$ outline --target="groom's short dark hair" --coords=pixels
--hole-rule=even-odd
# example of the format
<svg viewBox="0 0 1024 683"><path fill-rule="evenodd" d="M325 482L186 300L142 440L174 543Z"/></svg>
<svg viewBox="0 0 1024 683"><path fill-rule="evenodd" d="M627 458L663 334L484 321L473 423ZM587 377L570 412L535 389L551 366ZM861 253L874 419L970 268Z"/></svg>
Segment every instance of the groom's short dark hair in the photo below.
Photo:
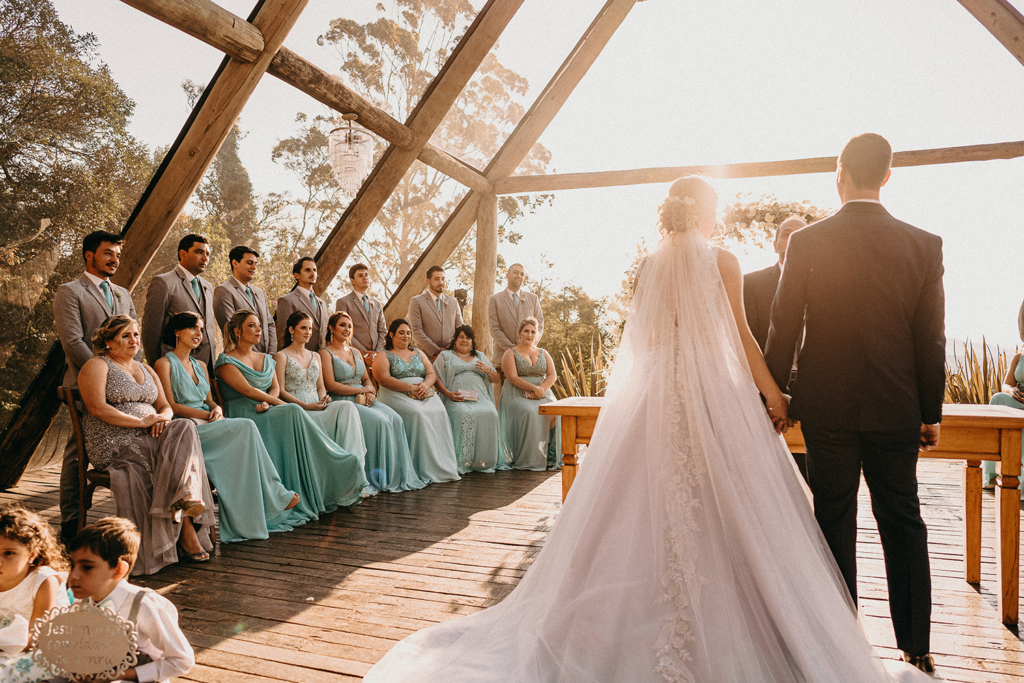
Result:
<svg viewBox="0 0 1024 683"><path fill-rule="evenodd" d="M882 187L890 168L892 157L892 151L889 142L882 136L871 133L866 133L852 138L845 146L839 158L840 163L858 189L865 189L876 190Z"/></svg>

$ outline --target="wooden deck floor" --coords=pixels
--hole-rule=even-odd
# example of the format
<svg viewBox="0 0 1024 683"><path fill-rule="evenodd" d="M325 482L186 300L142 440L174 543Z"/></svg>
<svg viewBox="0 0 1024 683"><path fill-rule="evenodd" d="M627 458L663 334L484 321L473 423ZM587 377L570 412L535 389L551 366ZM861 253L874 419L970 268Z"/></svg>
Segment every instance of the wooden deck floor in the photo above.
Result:
<svg viewBox="0 0 1024 683"><path fill-rule="evenodd" d="M197 651L197 667L181 680L223 683L285 681L303 683L355 681L398 640L415 630L489 606L508 594L537 554L561 504L558 473L505 472L494 475L470 475L461 481L404 494L375 496L350 512L340 512L289 533L274 535L269 541L221 545L214 560L204 565L179 565L137 581L160 591L178 606L182 628ZM933 648L941 680L971 682L1024 681L1024 642L1000 623L997 610L992 495L984 495L982 582L977 588L963 582L959 464L924 460L919 468L925 517L929 527L933 582ZM860 586L865 627L873 644L886 657L896 656L888 612L880 545L863 488L861 507ZM57 472L51 469L27 473L16 488L0 494L0 501L19 500L56 522ZM90 519L113 512L109 492L99 491Z"/></svg>

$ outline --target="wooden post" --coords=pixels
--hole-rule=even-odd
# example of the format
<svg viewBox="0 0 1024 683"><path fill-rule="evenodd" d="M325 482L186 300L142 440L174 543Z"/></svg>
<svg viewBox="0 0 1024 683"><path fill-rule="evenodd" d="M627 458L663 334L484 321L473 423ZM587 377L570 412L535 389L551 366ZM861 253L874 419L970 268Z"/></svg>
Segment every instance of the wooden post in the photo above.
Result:
<svg viewBox="0 0 1024 683"><path fill-rule="evenodd" d="M1024 16L1006 0L958 0L960 4L981 22L1006 49L1010 51L1018 61L1024 64Z"/></svg>
<svg viewBox="0 0 1024 683"><path fill-rule="evenodd" d="M231 55L240 61L250 63L255 61L264 50L263 34L251 24L209 0L121 0L127 4L204 42Z"/></svg>
<svg viewBox="0 0 1024 683"><path fill-rule="evenodd" d="M315 256L320 276L316 285L317 293L322 293L341 269L350 252L376 217L482 62L487 56L508 23L518 10L524 0L490 0L481 10L406 122L416 139L408 149L390 146Z"/></svg>
<svg viewBox="0 0 1024 683"><path fill-rule="evenodd" d="M236 121L240 113L292 27L309 0L264 0L251 23L264 36L264 50L253 63L245 63L233 58L228 58L203 94L190 121L151 183L125 228L129 235L123 248L121 263L112 280L132 290L198 185Z"/></svg>
<svg viewBox="0 0 1024 683"><path fill-rule="evenodd" d="M608 0L574 48L526 114L486 168L483 174L489 182L494 182L511 174L528 154L543 132L571 94L637 0ZM388 301L385 310L386 317L404 313L430 265L446 261L468 232L476 218L477 205L479 194L471 192L466 195Z"/></svg>
<svg viewBox="0 0 1024 683"><path fill-rule="evenodd" d="M561 475L562 485L562 501L564 502L578 472L578 446L576 442L577 432L577 416L563 415L560 417L561 423L561 433L562 471Z"/></svg>
<svg viewBox="0 0 1024 683"><path fill-rule="evenodd" d="M491 336L488 323L488 301L494 290L497 268L497 243L498 237L497 214L497 196L490 194L481 197L477 210L476 231L477 240L476 247L476 263L473 294L472 319L477 348L489 358L491 354Z"/></svg>
<svg viewBox="0 0 1024 683"><path fill-rule="evenodd" d="M962 490L964 515L963 519L964 529L964 577L966 582L977 585L980 581L982 514L982 473L980 461L968 460L964 464Z"/></svg>
<svg viewBox="0 0 1024 683"><path fill-rule="evenodd" d="M996 518L999 543L998 571L999 579L999 595L998 604L1003 623L1007 625L1016 625L1018 621L1019 599L1019 572L1020 486L1022 435L1020 430L1003 428L1001 432L1001 439L999 471L996 482L996 497L997 507Z"/></svg>

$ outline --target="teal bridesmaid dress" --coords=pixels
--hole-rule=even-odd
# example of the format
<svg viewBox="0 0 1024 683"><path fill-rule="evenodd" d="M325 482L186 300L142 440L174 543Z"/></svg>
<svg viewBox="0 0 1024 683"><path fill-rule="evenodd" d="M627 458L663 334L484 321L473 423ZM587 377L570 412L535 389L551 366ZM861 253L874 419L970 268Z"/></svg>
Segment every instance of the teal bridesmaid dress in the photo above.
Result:
<svg viewBox="0 0 1024 683"><path fill-rule="evenodd" d="M196 425L203 451L203 457L211 485L218 490L220 541L224 543L254 539L267 539L270 532L284 532L308 521L312 517L298 511L298 507L285 511L294 494L284 486L255 424L247 419L225 418L217 421ZM211 389L202 367L195 358L190 359L199 384L194 382L173 352L166 353L171 369L171 382L175 401L190 408L210 411L205 399Z"/></svg>
<svg viewBox="0 0 1024 683"><path fill-rule="evenodd" d="M273 406L262 414L254 410L257 402L242 395L222 381L221 392L228 416L248 418L254 422L263 438L264 443L285 486L300 493L301 501L297 508L312 518L334 510L339 506L350 506L362 501L364 488L368 485L360 459L354 454L344 451L310 420L308 413L295 403ZM263 371L257 371L234 358L221 353L215 365L232 364L252 386L266 393L271 387L275 370L275 361L270 355L265 356Z"/></svg>
<svg viewBox="0 0 1024 683"><path fill-rule="evenodd" d="M1013 398L1009 393L1001 392L994 394L990 401L990 405L1001 405L1024 410L1024 404ZM996 465L995 461L982 461L983 481L983 485L987 487L991 485L997 474ZM1024 387L1024 358L1020 358L1017 363L1014 372L1014 377L1017 383L1018 387ZM1021 496L1024 500L1024 485L1021 488ZM1024 467L1022 467L1022 478L1024 478ZM1024 447L1022 447L1022 455L1024 455Z"/></svg>
<svg viewBox="0 0 1024 683"><path fill-rule="evenodd" d="M451 428L445 409L437 394L423 400L414 399L403 392L395 392L381 385L379 389L378 400L391 408L401 416L408 444L417 475L425 483L437 483L459 480ZM392 352L386 352L392 377L413 384L422 382L427 372L419 352L414 352L408 364Z"/></svg>
<svg viewBox="0 0 1024 683"><path fill-rule="evenodd" d="M345 451L356 455L359 459L361 467L365 468L366 443L360 419L354 404L346 402L332 402L321 411L306 411L310 419L326 434ZM304 369L285 353L286 360L284 389L300 401L307 403L317 403L319 399L317 384L321 374L319 353L312 352L310 365ZM379 490L370 485L364 493L372 496Z"/></svg>
<svg viewBox="0 0 1024 683"><path fill-rule="evenodd" d="M491 473L495 471L499 459L498 413L494 403L493 390L488 376L476 369L476 362L481 361L491 367L485 356L480 352L469 362L462 360L451 350L443 350L435 360L434 368L446 388L451 392L472 391L477 393L478 400L455 402L442 395L442 400L447 411L452 430L459 474L474 471Z"/></svg>
<svg viewBox="0 0 1024 683"><path fill-rule="evenodd" d="M366 445L365 471L370 484L379 491L396 492L421 489L427 484L417 477L405 434L403 420L396 412L379 400L371 406L356 404L356 395L344 395L331 393L332 398L336 401L344 401L355 406L361 422ZM335 381L358 388L362 386L361 379L365 371L365 364L358 352L353 352L355 368L329 351L331 355Z"/></svg>
<svg viewBox="0 0 1024 683"><path fill-rule="evenodd" d="M538 406L556 400L550 388L542 399L532 399L524 397L524 391L514 386L506 379L503 384L499 406L499 429L501 450L502 454L498 465L499 469L515 468L531 470L560 469L561 460L558 454L558 446L560 442L560 420L556 420L555 428L549 428L550 417L538 413ZM547 355L542 349L535 365L512 349L519 378L538 386L544 381L547 373Z"/></svg>

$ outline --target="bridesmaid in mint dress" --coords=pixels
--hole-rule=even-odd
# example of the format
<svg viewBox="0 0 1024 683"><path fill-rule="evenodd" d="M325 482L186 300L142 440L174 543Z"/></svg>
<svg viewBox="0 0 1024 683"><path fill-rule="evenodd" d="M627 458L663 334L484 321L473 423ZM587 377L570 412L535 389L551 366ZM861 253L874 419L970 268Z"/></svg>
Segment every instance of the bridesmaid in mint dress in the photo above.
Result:
<svg viewBox="0 0 1024 683"><path fill-rule="evenodd" d="M358 412L353 404L346 402L333 403L325 388L319 355L305 347L313 332L311 315L296 310L289 317L284 334L284 348L275 355L277 382L281 389L280 396L284 401L297 404L305 410L312 421L344 450L356 454L365 469L366 444ZM371 486L365 493L372 495L378 491Z"/></svg>
<svg viewBox="0 0 1024 683"><path fill-rule="evenodd" d="M250 420L225 418L222 410L213 398L206 364L189 355L203 340L204 320L195 312L183 312L170 317L163 331L163 343L175 347L154 365L176 419L192 419L199 435L209 480L219 493L219 535L222 543L268 538L270 532L283 532L305 523L310 518L293 509L300 503L300 495L285 488L254 423Z"/></svg>
<svg viewBox="0 0 1024 683"><path fill-rule="evenodd" d="M255 422L285 487L298 491L302 499L296 509L312 517L361 502L364 488L368 485L360 460L355 454L344 451L310 420L309 414L296 404L288 404L280 399L274 359L253 349L261 334L258 316L250 311L240 310L235 313L225 326L224 342L226 351L218 357L216 371L229 417L245 417Z"/></svg>
<svg viewBox="0 0 1024 683"><path fill-rule="evenodd" d="M1007 372L1003 380L1003 391L993 394L989 405L1001 405L1024 410L1024 363L1021 363L1021 353L1016 353L1008 365ZM994 461L982 461L983 485L988 488L996 477L996 467ZM1024 486L1021 486L1021 497L1024 498ZM1024 467L1022 467L1022 477L1024 477Z"/></svg>
<svg viewBox="0 0 1024 683"><path fill-rule="evenodd" d="M331 315L326 335L327 345L319 350L323 369L324 383L332 398L355 406L362 424L366 445L365 471L370 484L380 491L396 492L420 489L426 485L416 474L406 438L402 418L393 410L378 400L376 392L366 370L363 358L349 344L353 331L352 319L343 311ZM364 403L357 403L359 396Z"/></svg>
<svg viewBox="0 0 1024 683"><path fill-rule="evenodd" d="M501 391L499 410L499 429L502 453L498 468L509 467L532 470L558 469L562 464L557 452L560 439L558 418L539 415L538 406L556 400L551 389L556 379L554 364L549 354L537 346L537 320L531 316L520 321L517 345L505 352L502 361L502 368L506 378Z"/></svg>
<svg viewBox="0 0 1024 683"><path fill-rule="evenodd" d="M454 481L460 479L458 471L451 428L444 406L432 388L436 376L425 354L411 347L412 337L411 326L403 319L396 319L389 327L384 353L378 353L373 364L373 373L380 386L378 400L390 407L402 417L409 447L418 477L426 483Z"/></svg>
<svg viewBox="0 0 1024 683"><path fill-rule="evenodd" d="M492 383L498 381L499 376L483 354L476 349L474 332L471 326L464 325L457 328L448 349L442 351L435 360L434 367L437 378L436 386L441 395L451 423L458 466L460 474L471 471L494 472L499 458L498 415L494 402ZM473 392L475 399L466 399L463 392Z"/></svg>

